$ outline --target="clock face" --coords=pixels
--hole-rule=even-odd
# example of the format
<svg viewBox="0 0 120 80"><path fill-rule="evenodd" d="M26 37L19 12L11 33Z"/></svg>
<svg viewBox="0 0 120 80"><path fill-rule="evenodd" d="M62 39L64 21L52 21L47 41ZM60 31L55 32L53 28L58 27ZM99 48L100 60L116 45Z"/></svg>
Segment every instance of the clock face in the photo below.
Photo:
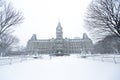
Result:
<svg viewBox="0 0 120 80"><path fill-rule="evenodd" d="M60 26L59 28L58 26L58 30L61 30Z"/></svg>

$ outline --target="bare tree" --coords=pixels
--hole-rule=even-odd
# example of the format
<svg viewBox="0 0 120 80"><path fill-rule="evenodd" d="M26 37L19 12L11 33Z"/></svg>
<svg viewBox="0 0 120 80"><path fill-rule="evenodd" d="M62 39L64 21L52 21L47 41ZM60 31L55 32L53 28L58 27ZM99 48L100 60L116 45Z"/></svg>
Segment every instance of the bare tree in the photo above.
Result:
<svg viewBox="0 0 120 80"><path fill-rule="evenodd" d="M0 38L0 50L1 56L5 55L5 53L11 49L15 44L16 46L16 42L17 44L19 40L15 37L11 35L7 34L2 34L2 36Z"/></svg>
<svg viewBox="0 0 120 80"><path fill-rule="evenodd" d="M104 34L105 36L108 32L108 34L112 32L113 33L119 37L120 39L120 0L93 0L89 6L88 8L87 15L85 21L87 25L86 24L87 28L88 28L93 31L94 31L94 32L96 35L100 33Z"/></svg>
<svg viewBox="0 0 120 80"><path fill-rule="evenodd" d="M15 37L11 35L11 31L13 31L13 30L16 26L16 25L21 23L23 20L24 19L21 13L21 12L15 10L11 3L3 2L4 3L0 3L0 53L1 55L7 51L8 51L8 49L12 48L13 44L19 41L18 40L16 37Z"/></svg>
<svg viewBox="0 0 120 80"><path fill-rule="evenodd" d="M102 39L104 40L99 41L94 45L94 49L96 53L107 54L105 53L109 54L108 53L112 54L110 53L115 54L113 53L118 54L120 51L120 44L119 37L118 37L115 35L109 35L104 38Z"/></svg>
<svg viewBox="0 0 120 80"><path fill-rule="evenodd" d="M11 3L6 4L8 3L3 3L0 8L1 9L0 12L0 36L3 34L5 34L9 32L11 28L12 30L15 26L16 28L16 25L22 22L24 18L23 17L21 13L21 12L15 10Z"/></svg>

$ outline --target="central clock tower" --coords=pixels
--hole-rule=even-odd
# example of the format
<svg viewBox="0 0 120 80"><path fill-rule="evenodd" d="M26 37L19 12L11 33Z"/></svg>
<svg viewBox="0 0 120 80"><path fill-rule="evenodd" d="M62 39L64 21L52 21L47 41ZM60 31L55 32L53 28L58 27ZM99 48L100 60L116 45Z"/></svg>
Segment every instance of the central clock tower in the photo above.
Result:
<svg viewBox="0 0 120 80"><path fill-rule="evenodd" d="M62 30L61 23L59 22L56 28L56 39L63 39L63 34Z"/></svg>
<svg viewBox="0 0 120 80"><path fill-rule="evenodd" d="M60 55L64 53L64 45L63 40L64 42L63 35L61 24L59 21L58 24L56 28L56 33L55 46L55 54L56 52L59 56Z"/></svg>

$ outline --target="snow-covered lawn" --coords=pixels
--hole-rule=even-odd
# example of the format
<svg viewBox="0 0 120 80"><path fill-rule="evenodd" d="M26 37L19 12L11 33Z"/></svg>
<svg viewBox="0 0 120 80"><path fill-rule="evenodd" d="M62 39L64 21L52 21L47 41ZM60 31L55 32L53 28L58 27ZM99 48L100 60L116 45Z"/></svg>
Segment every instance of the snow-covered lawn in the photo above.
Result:
<svg viewBox="0 0 120 80"><path fill-rule="evenodd" d="M9 65L0 66L0 80L120 80L120 64L116 64L108 62L96 61L88 59L78 58L74 55L72 56L58 57L54 57L51 59L47 56L46 56L42 59L38 59L26 60L22 62L19 62Z"/></svg>

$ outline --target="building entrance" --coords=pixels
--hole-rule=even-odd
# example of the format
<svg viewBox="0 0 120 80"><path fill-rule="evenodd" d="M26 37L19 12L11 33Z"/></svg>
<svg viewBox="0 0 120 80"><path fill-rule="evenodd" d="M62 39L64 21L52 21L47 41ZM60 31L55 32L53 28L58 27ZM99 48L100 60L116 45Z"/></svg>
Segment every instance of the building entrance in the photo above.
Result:
<svg viewBox="0 0 120 80"><path fill-rule="evenodd" d="M56 53L58 54L62 54L63 52L63 50L57 50Z"/></svg>

